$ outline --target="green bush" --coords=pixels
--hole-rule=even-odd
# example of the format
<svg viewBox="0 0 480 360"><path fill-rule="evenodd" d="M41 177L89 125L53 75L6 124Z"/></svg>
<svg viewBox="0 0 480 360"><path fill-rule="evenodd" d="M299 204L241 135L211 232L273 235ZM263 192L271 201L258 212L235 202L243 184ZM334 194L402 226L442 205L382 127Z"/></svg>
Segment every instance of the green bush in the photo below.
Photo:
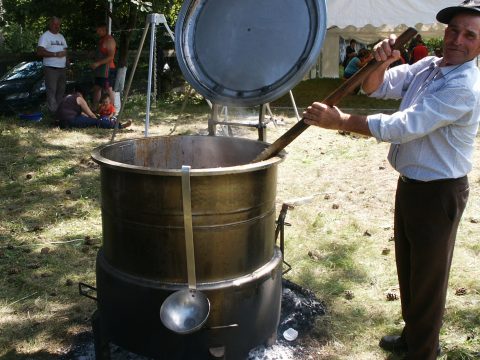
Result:
<svg viewBox="0 0 480 360"><path fill-rule="evenodd" d="M426 45L430 52L434 52L436 48L437 49L443 49L443 38L439 37L437 38L432 38L424 41Z"/></svg>
<svg viewBox="0 0 480 360"><path fill-rule="evenodd" d="M17 24L12 24L5 26L3 32L4 42L0 49L4 53L21 53L34 51L36 49L39 36L36 30L29 29L25 29L21 26Z"/></svg>

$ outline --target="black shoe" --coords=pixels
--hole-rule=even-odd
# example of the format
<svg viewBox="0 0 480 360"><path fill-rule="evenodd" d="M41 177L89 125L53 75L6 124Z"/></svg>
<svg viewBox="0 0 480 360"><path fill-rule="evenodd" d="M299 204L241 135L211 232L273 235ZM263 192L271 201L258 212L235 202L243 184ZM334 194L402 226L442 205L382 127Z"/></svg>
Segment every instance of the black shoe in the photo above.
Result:
<svg viewBox="0 0 480 360"><path fill-rule="evenodd" d="M132 121L131 120L127 120L126 122L119 124L119 128L122 129L130 127L132 125Z"/></svg>
<svg viewBox="0 0 480 360"><path fill-rule="evenodd" d="M397 336L396 335L392 336L385 336L381 338L379 345L382 349L393 352L401 353L402 352L407 352L408 350L407 344L405 340L401 336ZM438 345L437 352L437 357L441 355L441 349L440 345Z"/></svg>
<svg viewBox="0 0 480 360"><path fill-rule="evenodd" d="M389 336L388 335L381 338L379 345L382 349L393 352L405 352L408 350L406 341L402 337L397 335Z"/></svg>

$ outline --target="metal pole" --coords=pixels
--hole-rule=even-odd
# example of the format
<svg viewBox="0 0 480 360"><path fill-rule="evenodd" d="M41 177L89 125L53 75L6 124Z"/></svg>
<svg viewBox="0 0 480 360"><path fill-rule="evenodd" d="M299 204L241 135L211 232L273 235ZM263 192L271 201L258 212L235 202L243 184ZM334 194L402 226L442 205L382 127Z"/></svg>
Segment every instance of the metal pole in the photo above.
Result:
<svg viewBox="0 0 480 360"><path fill-rule="evenodd" d="M154 49L153 48L155 40L155 23L151 21L150 46L149 60L148 79L147 91L146 108L145 131L144 133L146 138L148 136L149 122L150 118L151 94L152 74L153 64L153 53Z"/></svg>
<svg viewBox="0 0 480 360"><path fill-rule="evenodd" d="M258 140L261 141L267 141L266 136L266 131L265 118L266 104L263 104L259 106L259 113L258 132Z"/></svg>
<svg viewBox="0 0 480 360"><path fill-rule="evenodd" d="M164 15L155 13L147 16L150 21L151 27L150 47L149 62L148 81L147 96L146 113L145 126L145 137L149 136L148 135L149 123L150 116L151 96L152 77L153 67L157 65L153 63L153 59L156 37L156 25L162 22L162 20L166 21Z"/></svg>
<svg viewBox="0 0 480 360"><path fill-rule="evenodd" d="M109 0L109 8L108 25L108 34L111 35L112 27L112 20L110 15L112 14L113 8L113 0Z"/></svg>
<svg viewBox="0 0 480 360"><path fill-rule="evenodd" d="M289 93L290 97L293 107L297 120L298 121L300 121L300 117L298 111L292 91L290 89Z"/></svg>

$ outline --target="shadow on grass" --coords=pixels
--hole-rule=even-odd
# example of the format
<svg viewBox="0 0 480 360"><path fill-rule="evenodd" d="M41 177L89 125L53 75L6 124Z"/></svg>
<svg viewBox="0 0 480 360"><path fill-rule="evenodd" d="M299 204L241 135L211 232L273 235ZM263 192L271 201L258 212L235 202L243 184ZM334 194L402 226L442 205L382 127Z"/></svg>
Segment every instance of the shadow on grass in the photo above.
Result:
<svg viewBox="0 0 480 360"><path fill-rule="evenodd" d="M320 300L328 299L326 307L328 316L328 304L345 301L346 294L351 287L352 283L361 284L370 281L369 277L358 263L359 259L354 255L361 242L353 241L347 245L332 242L322 244L323 250L328 249L328 255L321 257L322 266L336 270L323 272L320 277L315 271L315 266L301 266L300 273L295 276L299 284L315 292ZM399 334L401 329L386 325L392 323L392 319L368 308L368 304L358 304L347 307L343 307L341 313L337 311L326 320L318 320L311 335L312 341L321 346L333 341L339 341L348 346L358 341L364 341L364 335L369 327L377 327L386 330L388 334ZM457 333L468 334L466 339L456 339L457 344L460 340L460 345L450 346L446 338L441 359L469 360L480 359L480 306L475 301L469 309L458 309L453 306L449 308L444 319L449 327L458 329ZM387 360L397 360L404 359L404 355L384 353ZM341 334L335 332L336 328L348 329ZM371 338L369 342L375 344L380 340Z"/></svg>
<svg viewBox="0 0 480 360"><path fill-rule="evenodd" d="M90 327L89 318L94 308L93 302L81 297L76 286L77 281L94 282L94 266L96 252L100 244L100 228L87 225L93 221L99 225L99 174L94 163L89 160L92 143L86 143L78 148L78 143L71 146L50 144L46 133L49 129L35 124L19 127L15 121L1 121L0 126L1 135L0 146L0 196L2 200L0 204L0 284L2 294L0 308L2 320L0 328L0 359L52 359L58 357L59 349L68 346L69 340L77 331Z"/></svg>
<svg viewBox="0 0 480 360"><path fill-rule="evenodd" d="M11 118L0 118L0 241L0 287L2 295L0 302L0 359L58 359L62 350L70 346L76 334L90 330L90 317L96 306L95 302L79 295L77 285L78 281L95 285L95 258L101 243L100 191L99 168L90 158L91 151L95 147L109 142L112 132L102 129L62 130L54 129L43 123L21 123ZM192 116L189 112L180 118L170 115L163 118L163 123L178 124L189 124ZM134 132L135 137L143 136ZM130 133L130 129L121 131Z"/></svg>

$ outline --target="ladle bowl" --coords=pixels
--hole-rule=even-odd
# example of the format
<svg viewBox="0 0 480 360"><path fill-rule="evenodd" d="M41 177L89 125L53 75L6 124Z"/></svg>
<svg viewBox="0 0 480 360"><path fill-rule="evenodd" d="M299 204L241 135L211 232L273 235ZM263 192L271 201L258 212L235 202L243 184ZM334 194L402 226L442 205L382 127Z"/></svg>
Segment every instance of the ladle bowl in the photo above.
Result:
<svg viewBox="0 0 480 360"><path fill-rule="evenodd" d="M191 289L185 289L183 290L177 291L168 296L162 304L160 310L160 317L163 325L173 332L180 334L188 334L196 331L201 328L208 318L210 311L210 301L202 292Z"/></svg>

